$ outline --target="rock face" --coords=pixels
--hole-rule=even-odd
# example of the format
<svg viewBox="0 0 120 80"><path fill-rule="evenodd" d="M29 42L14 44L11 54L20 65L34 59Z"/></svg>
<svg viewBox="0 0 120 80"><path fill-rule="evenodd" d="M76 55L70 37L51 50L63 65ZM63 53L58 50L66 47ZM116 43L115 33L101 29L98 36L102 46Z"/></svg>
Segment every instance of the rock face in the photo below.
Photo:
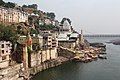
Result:
<svg viewBox="0 0 120 80"><path fill-rule="evenodd" d="M105 43L111 43L115 45L120 45L120 39L115 39L117 40L111 40Z"/></svg>
<svg viewBox="0 0 120 80"><path fill-rule="evenodd" d="M120 39L118 40L113 40L110 42L116 45L120 45Z"/></svg>
<svg viewBox="0 0 120 80"><path fill-rule="evenodd" d="M20 77L20 73L22 73L20 71L22 67L22 64L15 64L17 65L10 66L4 69L1 69L0 72L0 80L23 80L23 77Z"/></svg>
<svg viewBox="0 0 120 80"><path fill-rule="evenodd" d="M101 47L106 48L106 45L102 43L90 43L90 46L97 47L97 48Z"/></svg>
<svg viewBox="0 0 120 80"><path fill-rule="evenodd" d="M90 46L94 47L101 48L102 51L106 51L106 45L102 43L90 43Z"/></svg>

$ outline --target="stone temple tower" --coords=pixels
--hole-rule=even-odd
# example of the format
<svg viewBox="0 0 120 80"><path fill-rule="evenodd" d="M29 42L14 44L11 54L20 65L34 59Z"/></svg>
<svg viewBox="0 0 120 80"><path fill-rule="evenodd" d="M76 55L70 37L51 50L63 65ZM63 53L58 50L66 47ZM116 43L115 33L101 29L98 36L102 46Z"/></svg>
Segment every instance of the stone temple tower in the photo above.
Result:
<svg viewBox="0 0 120 80"><path fill-rule="evenodd" d="M80 43L83 44L84 44L84 41L83 30L81 30L80 39Z"/></svg>

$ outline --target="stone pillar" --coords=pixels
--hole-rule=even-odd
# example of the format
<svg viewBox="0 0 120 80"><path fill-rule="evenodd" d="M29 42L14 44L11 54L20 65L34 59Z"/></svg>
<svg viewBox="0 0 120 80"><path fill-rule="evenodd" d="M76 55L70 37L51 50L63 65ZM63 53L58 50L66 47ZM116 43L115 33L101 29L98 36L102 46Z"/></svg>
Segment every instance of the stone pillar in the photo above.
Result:
<svg viewBox="0 0 120 80"><path fill-rule="evenodd" d="M81 30L80 41L81 44L84 44L84 39L83 34L83 30Z"/></svg>
<svg viewBox="0 0 120 80"><path fill-rule="evenodd" d="M27 44L30 48L31 52L32 50L32 39L29 33L28 35Z"/></svg>
<svg viewBox="0 0 120 80"><path fill-rule="evenodd" d="M27 45L25 43L23 46L23 65L26 71L28 68L28 56Z"/></svg>
<svg viewBox="0 0 120 80"><path fill-rule="evenodd" d="M23 62L24 72L23 70L25 80L29 80L29 76L28 65L28 57L27 44L24 44L23 47Z"/></svg>

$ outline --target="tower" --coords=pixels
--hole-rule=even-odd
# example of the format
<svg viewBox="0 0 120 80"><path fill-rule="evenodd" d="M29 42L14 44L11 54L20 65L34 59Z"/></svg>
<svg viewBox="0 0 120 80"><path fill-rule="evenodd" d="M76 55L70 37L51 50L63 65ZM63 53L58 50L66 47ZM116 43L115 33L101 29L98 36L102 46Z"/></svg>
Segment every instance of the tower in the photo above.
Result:
<svg viewBox="0 0 120 80"><path fill-rule="evenodd" d="M84 41L83 30L81 30L80 39L80 43L83 44L84 44Z"/></svg>
<svg viewBox="0 0 120 80"><path fill-rule="evenodd" d="M27 43L27 47L28 45L30 49L32 52L32 39L30 34L28 34Z"/></svg>

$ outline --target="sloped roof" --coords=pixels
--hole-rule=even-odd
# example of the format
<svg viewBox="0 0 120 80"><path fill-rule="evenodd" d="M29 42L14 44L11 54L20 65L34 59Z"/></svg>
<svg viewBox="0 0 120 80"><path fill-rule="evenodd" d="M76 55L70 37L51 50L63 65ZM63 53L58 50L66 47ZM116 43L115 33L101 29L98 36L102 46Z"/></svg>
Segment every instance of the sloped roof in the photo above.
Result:
<svg viewBox="0 0 120 80"><path fill-rule="evenodd" d="M58 41L64 41L69 40L69 36L68 38L67 34L64 34L62 33L58 35Z"/></svg>
<svg viewBox="0 0 120 80"><path fill-rule="evenodd" d="M75 37L76 38L80 35L77 33L73 33L69 36L71 37Z"/></svg>

